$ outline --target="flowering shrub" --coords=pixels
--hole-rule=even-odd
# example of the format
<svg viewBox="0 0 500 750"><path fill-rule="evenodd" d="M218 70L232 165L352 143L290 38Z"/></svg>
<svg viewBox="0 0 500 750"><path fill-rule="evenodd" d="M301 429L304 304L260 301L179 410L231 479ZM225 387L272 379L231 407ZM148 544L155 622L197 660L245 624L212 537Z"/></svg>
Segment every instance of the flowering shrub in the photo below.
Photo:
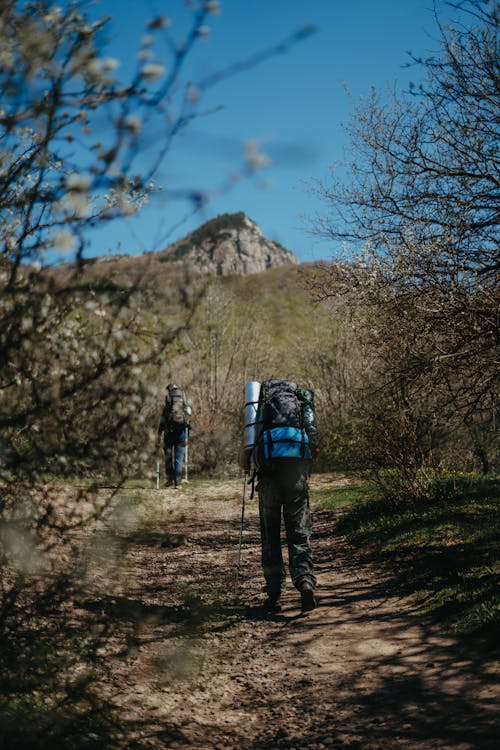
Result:
<svg viewBox="0 0 500 750"><path fill-rule="evenodd" d="M127 81L120 80L120 61L107 55L100 40L108 19L91 20L80 3L18 2L11 0L0 7L0 403L0 559L3 567L0 591L0 723L8 746L33 746L20 731L18 717L30 713L34 736L47 737L48 746L61 746L53 723L72 724L71 707L78 702L80 718L97 703L90 693L103 624L93 621L74 648L67 626L73 601L84 586L85 566L75 550L71 531L99 516L113 501L112 490L103 498L95 486L73 492L56 491L50 484L56 476L105 474L120 479L130 466L150 457L152 435L145 419L159 398L151 372L159 372L165 345L175 337L177 328L149 311L149 301L136 279L81 282L88 232L98 225L135 214L158 190L153 178L179 128L195 115L194 103L186 98L179 83L183 60L206 31L206 17L218 11L218 3L192 3L192 28L186 39L175 42L166 17L153 18L139 44L136 67ZM138 158L149 129L160 121L165 138L152 162ZM55 270L50 267L55 258L73 262ZM164 60L156 53L162 41L168 53ZM26 646L29 632L36 633L31 651ZM141 441L128 438L140 429Z"/></svg>

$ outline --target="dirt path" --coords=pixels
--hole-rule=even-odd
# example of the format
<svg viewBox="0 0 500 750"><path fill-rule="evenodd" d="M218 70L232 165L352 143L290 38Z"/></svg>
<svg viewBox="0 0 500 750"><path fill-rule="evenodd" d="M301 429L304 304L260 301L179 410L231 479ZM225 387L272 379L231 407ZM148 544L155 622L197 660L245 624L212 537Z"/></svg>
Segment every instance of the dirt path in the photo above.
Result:
<svg viewBox="0 0 500 750"><path fill-rule="evenodd" d="M497 748L494 665L473 659L455 639L438 634L410 602L400 597L378 573L355 565L345 541L334 534L335 514L324 511L314 514L312 542L319 585L320 607L302 617L298 593L290 587L284 598L283 612L271 618L262 612L263 600L256 501L247 503L238 603L232 599L241 505L241 481L184 485L181 491L161 490L154 497L156 534L138 537L129 555L130 568L122 598L112 603L129 611L135 606L141 613L130 636L128 656L117 660L114 679L128 717L145 723L137 734L144 746L154 748L218 748L267 749L378 748L481 750ZM206 614L200 601L204 591L213 589L225 595L226 609L219 628L216 617L207 628L200 627ZM180 615L180 603L192 608L190 625L180 633L171 629ZM319 476L311 480L317 485L333 480Z"/></svg>

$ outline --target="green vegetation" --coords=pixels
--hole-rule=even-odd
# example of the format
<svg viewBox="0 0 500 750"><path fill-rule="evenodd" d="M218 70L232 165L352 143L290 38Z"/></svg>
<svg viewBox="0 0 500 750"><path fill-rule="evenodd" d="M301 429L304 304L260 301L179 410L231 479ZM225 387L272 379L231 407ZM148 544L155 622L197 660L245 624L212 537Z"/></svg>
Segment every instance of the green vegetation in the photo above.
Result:
<svg viewBox="0 0 500 750"><path fill-rule="evenodd" d="M179 259L193 246L199 246L212 237L215 237L225 230L242 229L245 224L245 216L244 212L238 212L236 213L225 213L214 218L206 222L187 236L176 248L173 256L167 256L162 260Z"/></svg>
<svg viewBox="0 0 500 750"><path fill-rule="evenodd" d="M441 493L431 501L411 502L394 504L393 500L363 482L348 486L340 492L324 490L315 500L319 507L337 507L351 501L338 523L337 530L346 535L363 561L380 565L389 571L403 591L412 595L439 621L455 632L478 636L487 647L493 647L495 631L498 627L500 602L498 583L500 568L498 557L499 520L498 515L499 480L488 476L449 474L441 479Z"/></svg>
<svg viewBox="0 0 500 750"><path fill-rule="evenodd" d="M206 222L193 232L189 236L194 244L203 241L209 231L215 234L225 229L231 230L234 229L240 229L244 227L246 217L244 211L233 213L224 213Z"/></svg>
<svg viewBox="0 0 500 750"><path fill-rule="evenodd" d="M318 510L326 510L351 507L366 503L374 497L375 490L371 483L353 479L343 486L330 487L328 486L318 490L311 490L311 504L313 511Z"/></svg>

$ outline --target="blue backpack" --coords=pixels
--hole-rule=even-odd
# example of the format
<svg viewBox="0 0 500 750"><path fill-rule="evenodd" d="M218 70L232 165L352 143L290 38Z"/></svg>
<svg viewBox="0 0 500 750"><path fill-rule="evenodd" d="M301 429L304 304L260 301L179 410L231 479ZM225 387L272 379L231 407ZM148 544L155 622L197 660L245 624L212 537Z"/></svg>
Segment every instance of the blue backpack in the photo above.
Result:
<svg viewBox="0 0 500 750"><path fill-rule="evenodd" d="M259 429L256 447L253 454L253 463L257 469L267 466L276 461L298 460L305 461L310 461L312 457L308 434L305 428L304 413L304 407L307 403L304 395L309 393L309 402L312 402L312 393L298 388L295 382L283 380L269 380L262 383L260 391L257 418Z"/></svg>

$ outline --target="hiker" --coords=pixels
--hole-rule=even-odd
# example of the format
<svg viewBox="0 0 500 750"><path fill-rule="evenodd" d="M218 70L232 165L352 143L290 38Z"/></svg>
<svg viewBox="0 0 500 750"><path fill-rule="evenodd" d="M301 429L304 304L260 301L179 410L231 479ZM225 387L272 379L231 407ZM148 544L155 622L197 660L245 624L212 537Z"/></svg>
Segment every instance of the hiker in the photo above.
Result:
<svg viewBox="0 0 500 750"><path fill-rule="evenodd" d="M182 479L182 473L190 427L190 420L192 411L183 389L174 383L167 385L164 406L158 429L158 438L160 442L162 433L164 434L164 447L166 482L167 486L173 483L175 489L179 489Z"/></svg>
<svg viewBox="0 0 500 750"><path fill-rule="evenodd" d="M312 458L319 453L318 434L313 391L298 388L295 382L283 380L269 380L261 384L256 419L256 442L252 454L252 463L257 473L262 552L262 564L268 598L265 605L268 611L277 612L281 610L280 597L285 588L286 575L281 546L281 517L283 513L285 525L290 573L293 585L301 593L301 608L303 613L313 610L318 605L314 593L316 581L310 544L311 526L308 481L311 472Z"/></svg>

